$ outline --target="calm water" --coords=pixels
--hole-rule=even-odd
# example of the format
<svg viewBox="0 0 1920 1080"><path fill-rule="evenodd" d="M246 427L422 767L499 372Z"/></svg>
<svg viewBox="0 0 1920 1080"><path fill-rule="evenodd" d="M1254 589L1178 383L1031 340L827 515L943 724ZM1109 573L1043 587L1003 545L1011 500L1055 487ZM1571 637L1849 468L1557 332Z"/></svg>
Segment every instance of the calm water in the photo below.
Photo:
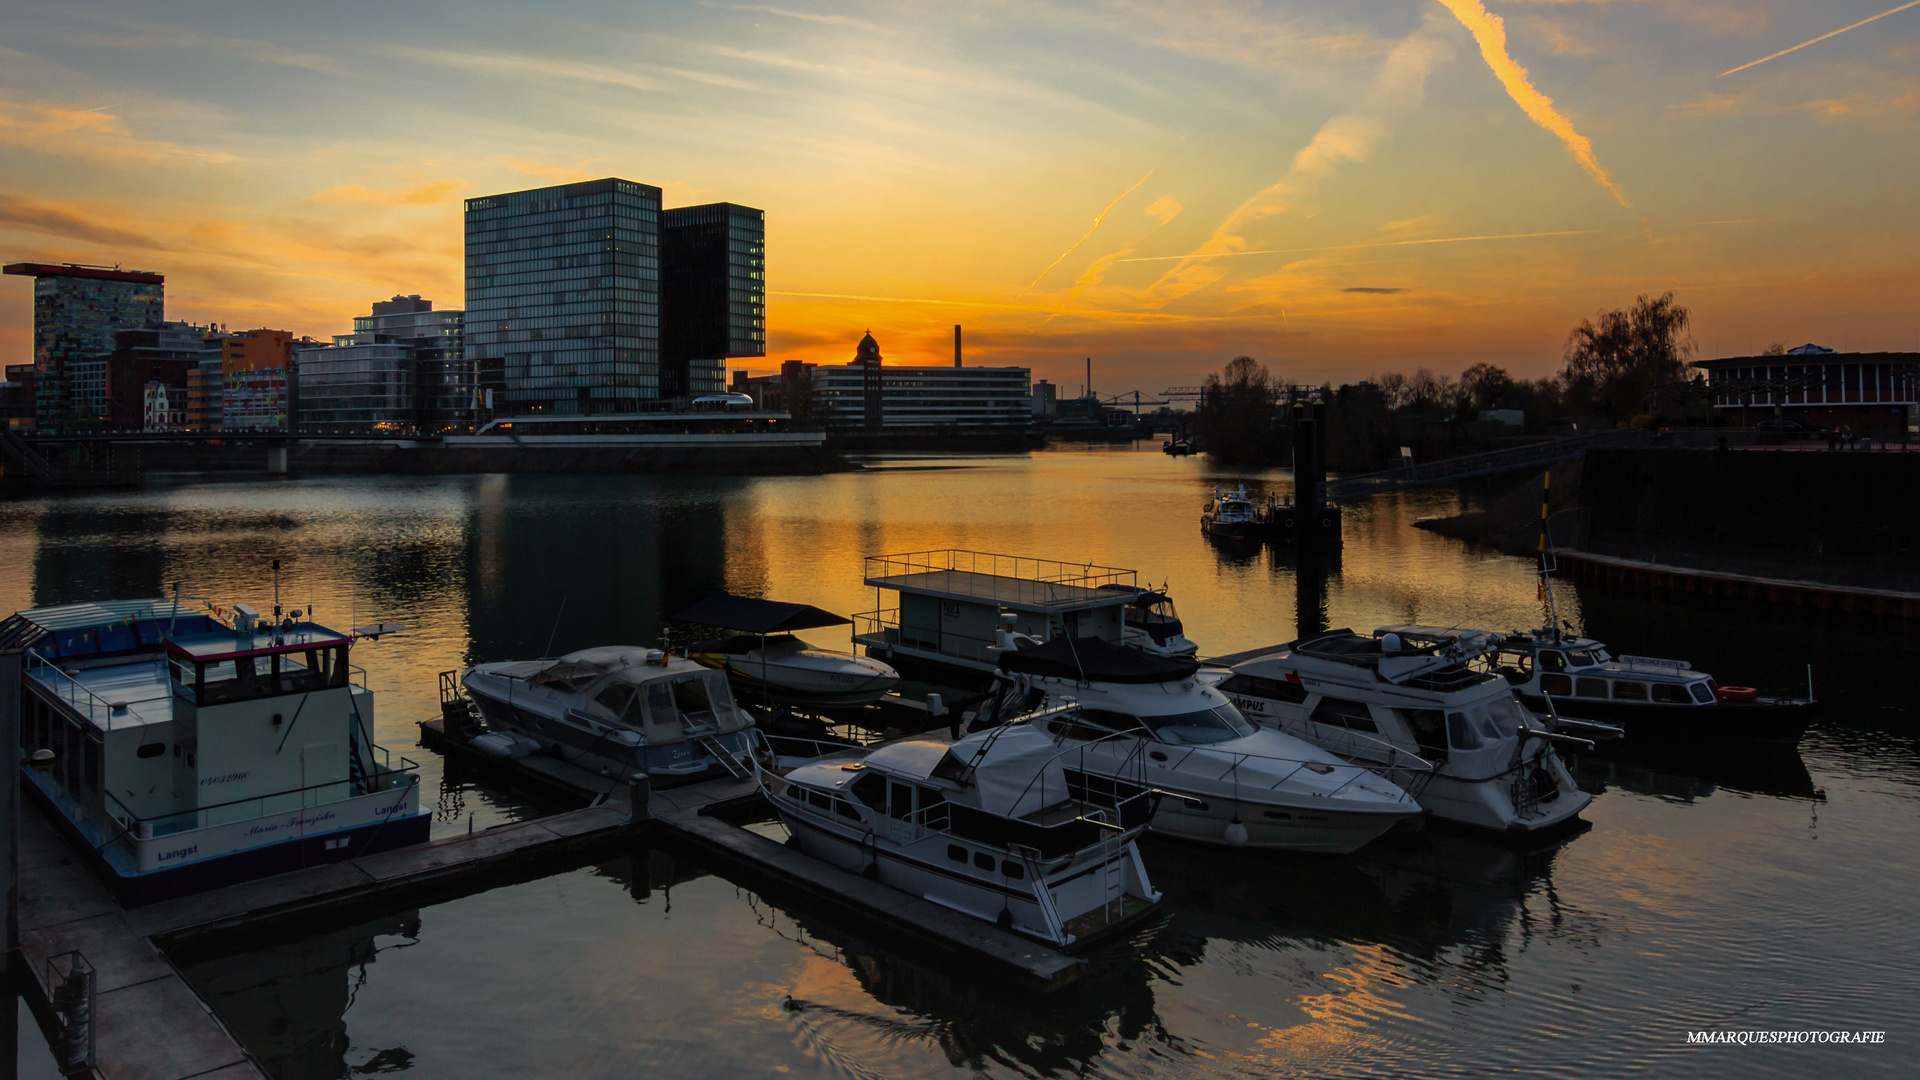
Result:
<svg viewBox="0 0 1920 1080"><path fill-rule="evenodd" d="M232 955L183 957L190 979L281 1080L409 1070L420 1076L1216 1076L1530 1073L1831 1075L1909 1072L1920 1000L1920 950L1913 928L1920 793L1909 639L1897 626L1751 607L1686 607L1562 586L1560 614L1625 652L1684 656L1731 683L1804 686L1808 664L1828 711L1796 752L1580 763L1593 828L1542 850L1521 850L1437 829L1393 835L1350 858L1273 856L1150 842L1148 869L1169 900L1164 920L1098 955L1084 982L1042 1000L890 952L863 927L737 885L680 856L641 849L579 869ZM1288 640L1302 621L1339 627L1414 621L1516 629L1543 620L1529 563L1431 536L1410 523L1458 508L1460 492L1418 491L1349 508L1343 556L1305 573L1286 557L1218 548L1199 535L1196 514L1217 478L1205 463L1121 449L1011 457L893 460L861 473L795 478L384 478L211 485L0 504L0 608L167 592L271 604L270 559L282 560L283 601L333 624L402 621L413 629L355 649L380 695L379 738L419 761L444 834L545 810L419 751L413 724L437 714L435 674L465 663L660 639L664 615L718 587L848 612L878 606L861 584L861 556L952 547L1126 566L1170 588L1203 653ZM1685 1031L1709 1028L1886 1030L1881 1047L1687 1047ZM1285 491L1284 473L1252 480Z"/></svg>

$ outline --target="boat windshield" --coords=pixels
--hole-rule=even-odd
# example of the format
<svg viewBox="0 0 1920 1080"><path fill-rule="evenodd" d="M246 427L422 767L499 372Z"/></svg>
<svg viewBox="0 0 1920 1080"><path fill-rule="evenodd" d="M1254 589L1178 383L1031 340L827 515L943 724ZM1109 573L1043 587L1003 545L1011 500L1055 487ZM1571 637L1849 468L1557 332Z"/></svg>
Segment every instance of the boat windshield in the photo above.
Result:
<svg viewBox="0 0 1920 1080"><path fill-rule="evenodd" d="M1192 745L1213 743L1252 735L1254 728L1232 704L1223 704L1213 708L1186 713L1140 717L1140 721L1153 731L1161 740L1174 745Z"/></svg>
<svg viewBox="0 0 1920 1080"><path fill-rule="evenodd" d="M1515 736L1517 729L1527 723L1528 715L1516 700L1509 695L1463 709L1448 711L1446 715L1449 739L1455 750L1471 750L1498 743Z"/></svg>
<svg viewBox="0 0 1920 1080"><path fill-rule="evenodd" d="M1597 662L1592 651L1584 650L1572 650L1567 653L1569 664L1574 667L1583 667L1592 665Z"/></svg>

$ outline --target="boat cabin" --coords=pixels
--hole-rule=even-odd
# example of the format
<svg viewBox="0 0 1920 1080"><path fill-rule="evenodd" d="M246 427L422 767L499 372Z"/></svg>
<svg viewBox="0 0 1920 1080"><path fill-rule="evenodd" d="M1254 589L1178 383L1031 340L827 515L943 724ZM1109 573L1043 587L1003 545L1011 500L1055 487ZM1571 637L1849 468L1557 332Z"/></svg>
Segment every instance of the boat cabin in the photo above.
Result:
<svg viewBox="0 0 1920 1080"><path fill-rule="evenodd" d="M1577 636L1540 631L1505 635L1495 663L1496 670L1524 696L1618 701L1639 704L1684 705L1713 705L1717 697L1714 679L1684 661L1632 656L1613 657L1601 642Z"/></svg>

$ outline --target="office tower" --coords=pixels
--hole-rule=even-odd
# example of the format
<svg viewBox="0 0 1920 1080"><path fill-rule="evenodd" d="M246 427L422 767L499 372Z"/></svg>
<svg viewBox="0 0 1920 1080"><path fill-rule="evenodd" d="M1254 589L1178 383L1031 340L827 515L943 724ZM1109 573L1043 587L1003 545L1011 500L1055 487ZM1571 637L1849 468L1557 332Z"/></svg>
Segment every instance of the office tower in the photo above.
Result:
<svg viewBox="0 0 1920 1080"><path fill-rule="evenodd" d="M15 263L3 267L6 274L34 277L34 348L36 425L43 431L101 422L105 412L105 355L112 351L117 330L157 326L163 320L164 278L162 274L69 264ZM72 375L91 373L77 399ZM73 364L82 366L78 373L68 370Z"/></svg>
<svg viewBox="0 0 1920 1080"><path fill-rule="evenodd" d="M659 281L660 188L615 178L467 199L465 355L485 382L497 370L507 412L516 413L599 414L629 412L660 395Z"/></svg>
<svg viewBox="0 0 1920 1080"><path fill-rule="evenodd" d="M765 356L765 214L760 210L727 202L666 209L661 216L661 397L722 392L725 388L725 358Z"/></svg>
<svg viewBox="0 0 1920 1080"><path fill-rule="evenodd" d="M415 294L372 303L371 314L354 318L354 333L334 336L332 344L301 348L296 359L300 400L297 426L304 431L418 431L434 434L473 426L478 390L473 363L463 357L463 311L434 310L433 303Z"/></svg>

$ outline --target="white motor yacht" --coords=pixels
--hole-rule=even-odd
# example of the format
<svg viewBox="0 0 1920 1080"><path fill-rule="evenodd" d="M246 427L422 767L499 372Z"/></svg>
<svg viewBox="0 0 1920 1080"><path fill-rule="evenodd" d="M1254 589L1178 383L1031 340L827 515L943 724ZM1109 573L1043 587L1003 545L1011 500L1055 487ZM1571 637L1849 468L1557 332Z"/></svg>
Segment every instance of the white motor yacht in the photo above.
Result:
<svg viewBox="0 0 1920 1080"><path fill-rule="evenodd" d="M1223 494L1216 485L1213 499L1207 503L1201 516L1201 528L1209 537L1239 541L1259 541L1264 531L1264 525L1259 512L1242 483L1236 490Z"/></svg>
<svg viewBox="0 0 1920 1080"><path fill-rule="evenodd" d="M1399 823L1423 812L1415 799L1394 782L1295 737L1251 724L1225 695L1197 677L1198 663L1150 656L1094 638L1063 638L1018 649L1008 634L995 695L973 724L998 723L999 715L1047 705L1078 704L1073 715L1049 718L1040 725L1061 747L1081 747L1086 771L1114 777L1139 768L1154 788L1166 793L1151 824L1154 832L1211 843L1342 854L1356 850ZM1409 753L1399 763L1407 776L1421 776L1426 764Z"/></svg>
<svg viewBox="0 0 1920 1080"><path fill-rule="evenodd" d="M765 636L742 635L700 642L687 646L686 655L696 662L725 672L745 694L763 694L776 701L803 705L852 706L872 704L898 687L901 676L888 664L842 651L819 649L792 634Z"/></svg>
<svg viewBox="0 0 1920 1080"><path fill-rule="evenodd" d="M1536 832L1569 823L1590 803L1553 747L1556 741L1589 746L1588 742L1549 732L1516 700L1506 680L1468 665L1500 649L1498 635L1407 626L1383 628L1370 636L1343 629L1303 638L1290 644L1220 659L1231 668L1204 676L1261 724L1297 736L1345 759L1393 775L1409 754L1433 763L1433 771L1418 794L1419 803L1439 819L1505 832Z"/></svg>
<svg viewBox="0 0 1920 1080"><path fill-rule="evenodd" d="M884 884L1054 945L1075 946L1125 926L1159 903L1134 842L1152 814L1155 795L1142 783L1086 775L1065 759L1060 746L1039 728L1018 724L948 742L920 738L897 741L874 748L845 748L782 773L756 757L762 789L803 852L837 867L873 875Z"/></svg>
<svg viewBox="0 0 1920 1080"><path fill-rule="evenodd" d="M748 770L750 715L736 705L724 674L661 650L630 646L613 646L581 650L558 658L473 665L461 673L461 684L477 704L490 733L474 738L475 747L507 758L547 752L569 763L610 775L695 776L717 769L744 776Z"/></svg>

